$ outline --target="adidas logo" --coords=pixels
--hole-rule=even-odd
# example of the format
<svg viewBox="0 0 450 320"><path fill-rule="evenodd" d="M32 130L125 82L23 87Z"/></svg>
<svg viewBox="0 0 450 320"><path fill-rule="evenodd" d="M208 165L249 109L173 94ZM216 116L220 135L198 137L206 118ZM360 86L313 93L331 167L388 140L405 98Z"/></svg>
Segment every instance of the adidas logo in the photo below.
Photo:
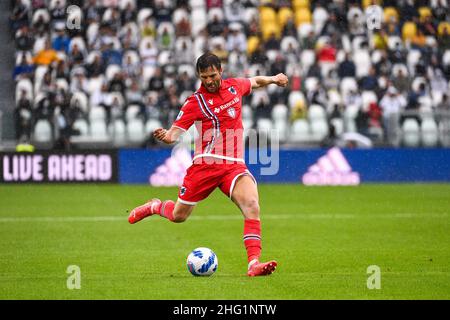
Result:
<svg viewBox="0 0 450 320"><path fill-rule="evenodd" d="M192 158L189 150L185 148L181 148L175 147L171 157L167 158L164 163L156 168L155 172L150 175L149 180L150 185L155 186L181 186L187 169L192 163Z"/></svg>
<svg viewBox="0 0 450 320"><path fill-rule="evenodd" d="M360 177L357 172L353 172L351 167L339 148L333 147L323 156L319 158L317 162L308 168L308 171L302 176L302 183L305 185L360 185Z"/></svg>

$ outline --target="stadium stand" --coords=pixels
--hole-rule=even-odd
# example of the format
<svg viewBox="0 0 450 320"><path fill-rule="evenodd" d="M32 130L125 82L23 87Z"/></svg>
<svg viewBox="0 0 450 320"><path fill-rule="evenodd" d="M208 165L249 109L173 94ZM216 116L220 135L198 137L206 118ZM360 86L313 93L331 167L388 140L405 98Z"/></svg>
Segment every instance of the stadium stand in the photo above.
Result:
<svg viewBox="0 0 450 320"><path fill-rule="evenodd" d="M392 140L389 125L393 124L407 146L446 146L449 140L450 107L448 98L450 90L450 9L447 1L335 1L180 0L10 0L9 33L15 44L13 80L15 85L14 100L15 139L47 144L67 136L72 143L107 143L114 146L141 146L148 137L149 131L160 125L167 126L173 121L183 101L199 85L193 66L196 58L206 50L211 50L222 59L226 76L286 73L292 79L287 91L269 89L264 101L265 112L260 110L259 93L254 92L245 102L243 117L245 129L259 128L267 134L272 129L278 129L281 142L287 144L320 143L329 136L331 125L333 133L358 132L383 145L398 145L398 137ZM393 120L387 121L387 110L378 106L390 87L396 88L406 101ZM412 118L402 119L402 112L431 115L422 122Z"/></svg>

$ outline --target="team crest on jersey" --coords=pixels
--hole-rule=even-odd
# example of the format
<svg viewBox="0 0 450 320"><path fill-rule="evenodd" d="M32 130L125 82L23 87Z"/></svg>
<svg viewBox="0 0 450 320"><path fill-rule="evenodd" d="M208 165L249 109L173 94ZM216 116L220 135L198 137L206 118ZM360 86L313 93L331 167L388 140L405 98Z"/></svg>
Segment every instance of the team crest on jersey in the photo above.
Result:
<svg viewBox="0 0 450 320"><path fill-rule="evenodd" d="M227 113L228 113L230 117L235 118L236 116L236 112L234 108L232 107L228 109L227 108Z"/></svg>
<svg viewBox="0 0 450 320"><path fill-rule="evenodd" d="M232 86L227 89L234 95L236 95L237 94L236 89Z"/></svg>
<svg viewBox="0 0 450 320"><path fill-rule="evenodd" d="M213 105L213 99L211 99L207 101L210 103L208 104Z"/></svg>
<svg viewBox="0 0 450 320"><path fill-rule="evenodd" d="M182 119L181 118L183 115L183 111L180 111L176 118L176 120Z"/></svg>
<svg viewBox="0 0 450 320"><path fill-rule="evenodd" d="M182 186L180 189L180 195L184 195L186 191L186 187Z"/></svg>

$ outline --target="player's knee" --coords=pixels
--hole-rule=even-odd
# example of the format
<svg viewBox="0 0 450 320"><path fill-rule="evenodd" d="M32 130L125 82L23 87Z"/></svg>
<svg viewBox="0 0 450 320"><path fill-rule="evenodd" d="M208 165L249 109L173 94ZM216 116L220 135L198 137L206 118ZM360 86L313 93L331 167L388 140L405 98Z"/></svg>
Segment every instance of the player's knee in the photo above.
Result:
<svg viewBox="0 0 450 320"><path fill-rule="evenodd" d="M260 209L257 199L247 199L249 200L245 201L243 207L245 215L253 218L257 218L259 217Z"/></svg>
<svg viewBox="0 0 450 320"><path fill-rule="evenodd" d="M182 213L175 214L174 212L173 222L177 223L181 223L187 220L188 216L190 215Z"/></svg>

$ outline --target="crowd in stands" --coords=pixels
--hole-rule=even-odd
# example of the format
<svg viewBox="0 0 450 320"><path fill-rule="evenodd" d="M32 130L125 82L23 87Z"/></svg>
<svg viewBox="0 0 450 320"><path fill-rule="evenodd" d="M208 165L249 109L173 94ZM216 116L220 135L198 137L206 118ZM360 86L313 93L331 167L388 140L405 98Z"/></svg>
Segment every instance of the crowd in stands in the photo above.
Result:
<svg viewBox="0 0 450 320"><path fill-rule="evenodd" d="M399 130L411 118L420 125L425 118L434 122L436 128L450 119L450 9L446 0L364 0L360 1L254 0L15 0L11 2L10 31L16 46L16 63L13 75L16 86L15 99L16 103L15 116L17 140L36 139L43 122L49 124L52 139L59 137L66 141L78 135L112 137L120 131L143 140L155 126L170 126L185 99L199 86L194 67L195 59L208 49L219 56L223 64L225 77L285 73L290 79L288 90L270 86L267 90L256 90L244 101L243 116L245 128L278 129L284 142L331 141L343 132L356 132L382 143L395 144Z"/></svg>

